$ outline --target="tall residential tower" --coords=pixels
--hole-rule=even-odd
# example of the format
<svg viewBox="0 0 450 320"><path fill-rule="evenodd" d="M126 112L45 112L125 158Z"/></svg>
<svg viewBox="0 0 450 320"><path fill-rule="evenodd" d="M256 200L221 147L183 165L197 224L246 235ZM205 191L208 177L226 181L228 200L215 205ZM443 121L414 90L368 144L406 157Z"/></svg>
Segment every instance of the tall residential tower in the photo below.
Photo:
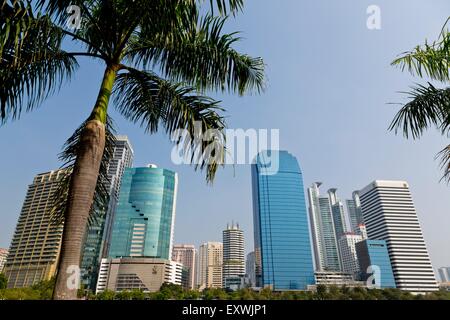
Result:
<svg viewBox="0 0 450 320"><path fill-rule="evenodd" d="M223 280L222 276L223 260L223 244L219 242L208 242L201 245L199 250L198 267L198 274L197 283L200 289L209 288L221 288Z"/></svg>
<svg viewBox="0 0 450 320"><path fill-rule="evenodd" d="M227 229L223 231L223 285L225 288L228 287L228 283L236 282L236 279L243 278L245 275L245 266L244 243L244 236L243 231L239 228L239 224L232 224L227 226Z"/></svg>
<svg viewBox="0 0 450 320"><path fill-rule="evenodd" d="M178 262L182 264L185 272L186 272L186 282L184 285L185 289L191 289L191 290L196 288L196 280L195 282L196 274L196 268L197 251L194 245L183 244L173 245L172 256L172 261Z"/></svg>
<svg viewBox="0 0 450 320"><path fill-rule="evenodd" d="M34 179L33 183L29 186L12 241L4 270L5 275L8 279L8 288L27 287L44 280L48 280L55 276L60 249L62 236L63 226L51 223L50 210L52 203L52 195L58 187L60 181L68 174L67 170L57 170L37 175Z"/></svg>

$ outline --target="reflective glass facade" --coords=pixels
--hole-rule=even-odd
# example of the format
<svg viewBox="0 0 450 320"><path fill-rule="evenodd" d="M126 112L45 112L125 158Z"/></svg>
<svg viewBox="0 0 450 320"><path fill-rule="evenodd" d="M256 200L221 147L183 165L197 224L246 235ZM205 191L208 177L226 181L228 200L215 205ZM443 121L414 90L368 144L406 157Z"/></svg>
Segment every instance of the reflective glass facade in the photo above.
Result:
<svg viewBox="0 0 450 320"><path fill-rule="evenodd" d="M255 248L257 286L269 287L275 290L304 290L309 285L314 284L314 272L308 222L303 185L302 173L296 158L285 151L267 151L259 154L252 168L253 202L254 216ZM277 168L266 167L264 163L274 162L277 157L278 164Z"/></svg>
<svg viewBox="0 0 450 320"><path fill-rule="evenodd" d="M110 249L108 256L112 258L121 257L145 257L171 259L171 252L174 222L177 184L177 174L171 171L154 167L147 168L127 168L122 179L119 198L116 209L112 232Z"/></svg>
<svg viewBox="0 0 450 320"><path fill-rule="evenodd" d="M396 286L392 268L390 258L388 252L386 241L382 240L366 240L361 242L356 243L356 247L357 255L361 271L362 279L366 280L372 273L375 283L372 284L378 284L381 288L396 288ZM370 265L373 271L369 274L367 272Z"/></svg>

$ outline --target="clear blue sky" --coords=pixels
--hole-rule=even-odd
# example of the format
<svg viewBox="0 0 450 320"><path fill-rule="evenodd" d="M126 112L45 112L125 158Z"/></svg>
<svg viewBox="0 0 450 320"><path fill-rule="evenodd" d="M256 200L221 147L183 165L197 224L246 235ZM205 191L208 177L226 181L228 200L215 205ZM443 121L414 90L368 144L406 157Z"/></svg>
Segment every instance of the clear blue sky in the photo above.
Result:
<svg viewBox="0 0 450 320"><path fill-rule="evenodd" d="M229 23L227 30L242 30L244 39L239 45L239 50L263 57L267 65L268 89L263 95L242 97L220 96L226 109L230 128L280 128L281 147L297 156L304 172L305 187L316 181L322 181L324 193L329 187L337 187L341 198L350 197L352 191L363 187L375 179L401 179L409 182L434 267L450 265L450 232L450 188L439 181L441 173L433 156L449 142L432 129L420 141L408 141L386 130L398 107L387 103L405 101L398 91L407 90L412 83L421 81L390 66L390 62L397 55L428 39L435 39L450 12L449 0L382 0L299 1L248 0L245 12ZM81 59L81 67L75 78L57 95L46 101L42 108L0 128L0 246L8 248L28 185L36 174L60 167L57 155L66 139L88 114L95 100L103 66ZM250 169L248 165L225 169L219 173L213 187L206 185L203 174L194 172L190 166L174 166L170 160L171 144L164 134L148 136L139 128L129 124L113 113L120 133L128 135L134 145L136 166L153 163L179 172L179 187L175 235L176 242L197 244L210 240L221 240L221 231L230 220L239 221L245 232L247 252L251 250L253 241ZM374 3L381 7L382 30L372 32L366 28L366 7Z"/></svg>

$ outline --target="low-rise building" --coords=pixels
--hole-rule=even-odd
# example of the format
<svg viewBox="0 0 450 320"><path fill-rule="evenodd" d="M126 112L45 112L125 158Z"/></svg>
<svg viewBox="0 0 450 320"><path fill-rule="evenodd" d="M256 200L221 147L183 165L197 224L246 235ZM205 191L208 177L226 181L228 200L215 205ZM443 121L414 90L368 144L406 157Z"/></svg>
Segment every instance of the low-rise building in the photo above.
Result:
<svg viewBox="0 0 450 320"><path fill-rule="evenodd" d="M364 287L366 282L359 281L355 281L352 274L348 273L333 271L315 271L315 281L316 281L315 285L308 286L308 290L315 290L318 285L332 286L336 286L340 287L344 286L349 287Z"/></svg>
<svg viewBox="0 0 450 320"><path fill-rule="evenodd" d="M102 259L99 274L96 291L98 293L107 290L118 292L126 290L141 290L145 292L154 292L158 291L163 283L170 283L182 285L182 264L163 259L133 257L134 258Z"/></svg>

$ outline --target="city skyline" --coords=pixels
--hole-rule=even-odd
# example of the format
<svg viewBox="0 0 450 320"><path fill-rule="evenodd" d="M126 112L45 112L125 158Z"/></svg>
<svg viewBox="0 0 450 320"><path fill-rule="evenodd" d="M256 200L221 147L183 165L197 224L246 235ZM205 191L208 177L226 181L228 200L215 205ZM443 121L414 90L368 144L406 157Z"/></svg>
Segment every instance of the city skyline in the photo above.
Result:
<svg viewBox="0 0 450 320"><path fill-rule="evenodd" d="M338 187L341 199L350 199L351 192L376 179L407 180L410 184L434 268L450 265L450 254L445 248L450 241L445 231L450 222L449 213L448 186L438 182L441 173L433 156L442 146L442 140L432 132L419 142L406 141L385 131L395 108L384 103L403 99L396 92L409 86L412 78L387 65L395 55L421 42L424 37L434 39L445 21L443 10L449 7L445 1L435 1L433 6L413 1L409 8L380 0L383 16L383 28L377 34L363 28L366 4L356 5L344 1L339 4L304 4L304 9L291 2L286 3L292 13L297 13L308 22L284 23L266 35L277 45L275 35L280 32L287 32L293 28L299 31L298 39L282 48L293 49L284 62L278 62L276 52L263 50L266 43L264 32L258 35L257 28L267 28L256 22L259 15L267 15L277 9L267 1L258 8L252 3L247 4L245 17L238 18L244 34L249 40L248 48L267 57L272 82L266 96L242 98L226 97L224 101L232 106L230 124L235 127L282 127L281 136L283 149L288 149L299 159L305 172L305 186L315 181L326 181L326 187ZM228 220L239 220L247 237L246 252L252 251L251 203L248 199L249 176L248 167L238 167L234 176L232 167L220 172L213 187L206 187L202 174L194 173L191 167L177 167L170 162L170 145L161 134L150 138L121 121L117 121L121 132L129 135L139 154L136 161L139 166L152 162L180 173L180 196L175 235L176 243L192 243L198 246L201 242L220 239L221 228ZM3 222L0 228L0 246L8 249L27 186L35 174L59 167L56 157L62 144L82 115L78 114L79 91L71 89L68 94L48 101L44 106L55 112L55 117L64 116L74 123L48 124L48 114L39 112L24 116L21 122L13 122L0 129L4 135L11 138L0 141L0 148L9 151L2 161L0 174L8 183L0 185L0 199ZM319 14L318 20L327 21L326 26L334 25L333 32L337 41L345 41L344 36L362 43L355 54L366 59L356 61L361 67L360 71L350 70L342 91L358 86L354 98L334 92L336 102L323 97L317 102L308 97L308 90L317 94L317 87L308 87L305 78L293 82L284 90L278 83L287 66L302 54L312 59L310 51L301 49L301 42L311 40L313 48L318 45L301 27L312 21L304 15L310 8ZM320 135L315 137L315 143L325 146L326 151L320 150L308 142L312 129L307 122L320 123L318 130L334 133L335 143ZM417 10L430 22L417 28L408 18L403 26L393 25L393 20L400 16L414 17ZM324 68L332 68L339 75L324 81L330 88L333 81L341 80L342 70L326 63ZM300 62L300 66L293 68L293 75L306 74L313 71ZM78 83L88 102L96 89ZM89 71L82 71L76 82L93 83ZM291 116L285 117L271 113L278 105ZM193 221L200 219L209 227L196 229ZM334 168L328 168L329 154L335 154ZM278 102L275 90L281 90L287 97ZM312 22L319 38L325 30ZM333 102L340 105L339 113L328 108ZM194 201L201 196L206 199L201 207ZM320 12L331 7L336 15ZM337 50L337 59L343 59L344 52ZM313 63L318 63L323 56L319 55ZM317 110L306 110L312 104ZM295 114L295 106L303 112ZM346 120L341 126L336 120ZM300 84L307 87L299 91ZM56 111L63 104L68 106ZM258 111L262 115L253 117ZM365 144L371 145L372 152ZM33 153L33 161L29 160Z"/></svg>

